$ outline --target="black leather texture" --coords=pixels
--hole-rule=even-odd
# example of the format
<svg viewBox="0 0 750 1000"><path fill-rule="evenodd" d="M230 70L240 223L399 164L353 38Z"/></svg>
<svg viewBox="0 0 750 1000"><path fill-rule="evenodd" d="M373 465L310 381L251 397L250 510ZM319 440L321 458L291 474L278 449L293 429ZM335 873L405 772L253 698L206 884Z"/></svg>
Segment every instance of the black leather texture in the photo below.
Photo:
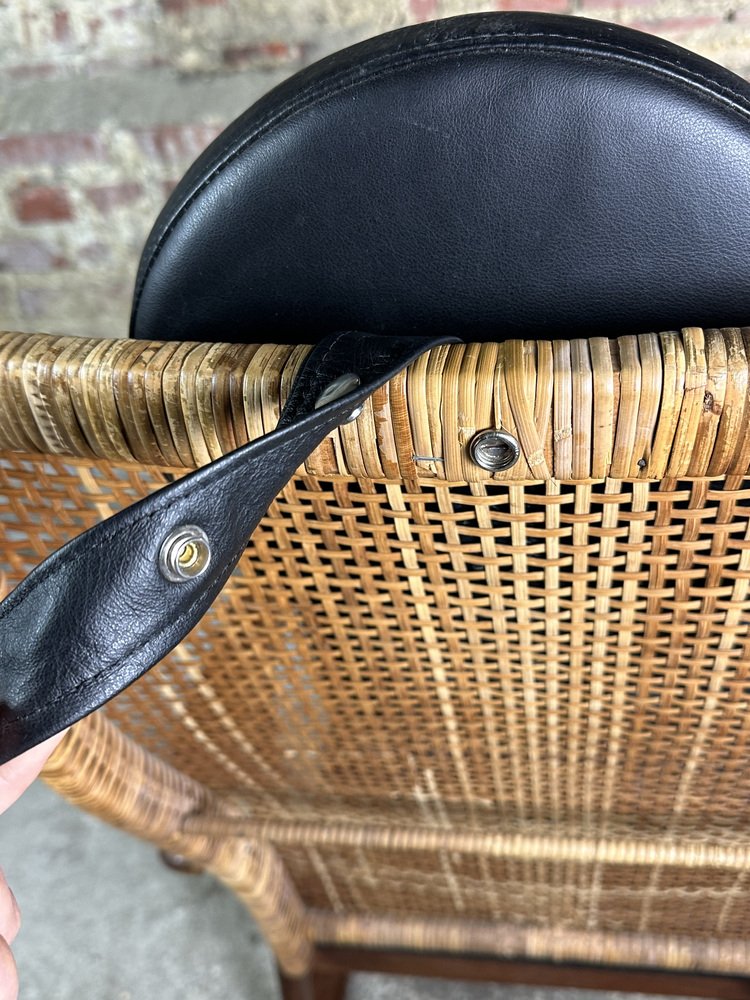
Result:
<svg viewBox="0 0 750 1000"><path fill-rule="evenodd" d="M226 582L251 534L271 502L319 442L375 390L428 348L452 338L388 338L352 332L329 336L312 351L295 382L277 429L166 487L78 536L39 565L0 605L0 765L98 708L157 662L196 625ZM161 544L172 529L185 524L201 526L209 537L213 557L206 573L195 579L171 584L158 569ZM340 375L354 373L362 379L360 388L318 409L314 405L323 389Z"/></svg>
<svg viewBox="0 0 750 1000"><path fill-rule="evenodd" d="M750 305L750 89L743 79L674 45L632 30L597 21L548 15L487 13L463 16L398 30L347 49L304 70L268 94L228 128L196 162L170 198L147 243L137 278L131 334L142 338L311 342L333 329L353 328L393 334L453 333L465 339L607 335L676 328L686 323L714 326L746 324Z"/></svg>

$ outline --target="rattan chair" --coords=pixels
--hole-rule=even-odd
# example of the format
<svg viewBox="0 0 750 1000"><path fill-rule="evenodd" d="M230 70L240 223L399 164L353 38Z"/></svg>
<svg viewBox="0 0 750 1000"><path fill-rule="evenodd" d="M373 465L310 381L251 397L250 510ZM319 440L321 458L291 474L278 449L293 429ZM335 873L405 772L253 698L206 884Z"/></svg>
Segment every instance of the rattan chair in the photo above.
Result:
<svg viewBox="0 0 750 1000"><path fill-rule="evenodd" d="M356 421L341 426L317 448L269 508L222 593L194 631L151 671L69 732L43 775L70 802L212 873L242 898L277 956L286 998L341 998L351 968L730 997L750 997L749 801L750 797L750 482L750 329L688 326L663 332L596 330L587 309L568 335L483 337L483 342L438 346L373 394ZM183 474L273 430L308 347L300 321L297 342L279 347L260 316L255 343L139 339L103 340L7 333L0 337L0 426L4 573L9 588L62 542ZM519 443L520 459L504 472L484 468L468 444L498 426ZM175 326L188 322L192 310L179 308ZM249 313L235 340L248 340Z"/></svg>

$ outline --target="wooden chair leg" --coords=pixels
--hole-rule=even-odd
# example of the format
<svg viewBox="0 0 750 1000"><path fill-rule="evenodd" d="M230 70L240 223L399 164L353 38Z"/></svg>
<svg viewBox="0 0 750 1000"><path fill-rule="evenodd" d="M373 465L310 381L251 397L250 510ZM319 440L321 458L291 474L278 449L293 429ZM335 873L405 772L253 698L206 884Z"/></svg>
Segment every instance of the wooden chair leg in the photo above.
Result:
<svg viewBox="0 0 750 1000"><path fill-rule="evenodd" d="M300 978L287 977L279 970L282 1000L345 1000L348 977L347 972L333 971L317 971Z"/></svg>
<svg viewBox="0 0 750 1000"><path fill-rule="evenodd" d="M315 1000L314 990L315 990L313 979L311 974L298 978L287 977L279 969L279 978L281 989L282 1000Z"/></svg>
<svg viewBox="0 0 750 1000"><path fill-rule="evenodd" d="M317 971L313 974L314 990L314 996L315 1000L345 1000L345 996L348 982L348 974L344 972Z"/></svg>

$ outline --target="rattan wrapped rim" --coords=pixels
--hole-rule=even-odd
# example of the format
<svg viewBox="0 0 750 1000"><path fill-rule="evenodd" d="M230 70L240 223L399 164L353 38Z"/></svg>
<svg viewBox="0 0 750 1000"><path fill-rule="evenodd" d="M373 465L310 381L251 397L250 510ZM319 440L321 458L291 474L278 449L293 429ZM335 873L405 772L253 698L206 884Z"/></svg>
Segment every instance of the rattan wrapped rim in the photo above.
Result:
<svg viewBox="0 0 750 1000"><path fill-rule="evenodd" d="M623 337L453 345L434 349L373 395L356 421L339 429L306 461L310 474L364 476L374 479L523 482L536 481L587 482L606 478L655 480L663 478L744 475L750 463L750 439L746 433L750 328L711 330L690 327L677 332ZM170 467L195 468L272 429L308 347L98 340L8 333L0 335L0 448L98 457ZM510 470L492 474L472 462L468 445L476 432L500 427L518 439L522 457Z"/></svg>

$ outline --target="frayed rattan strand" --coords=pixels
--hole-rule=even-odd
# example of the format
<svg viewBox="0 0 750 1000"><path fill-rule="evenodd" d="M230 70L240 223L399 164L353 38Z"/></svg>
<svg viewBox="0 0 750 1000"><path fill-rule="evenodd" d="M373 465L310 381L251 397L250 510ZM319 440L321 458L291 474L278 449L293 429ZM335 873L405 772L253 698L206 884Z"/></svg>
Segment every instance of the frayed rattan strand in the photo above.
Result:
<svg viewBox="0 0 750 1000"><path fill-rule="evenodd" d="M628 475L630 477L648 478L650 465L654 430L658 423L659 411L663 388L663 366L658 343L655 337L640 335L638 339L638 345L640 365L641 388L633 450Z"/></svg>
<svg viewBox="0 0 750 1000"><path fill-rule="evenodd" d="M513 342L508 342L499 345L495 375L494 398L494 404L496 419L496 425L509 433L518 440L519 433L508 389L508 377L513 381L523 376L513 372L509 373L509 356L513 347ZM521 447L519 460L513 468L514 475L507 477L503 474L496 474L496 478L504 480L518 478L526 481L532 478L525 450ZM446 466L446 475L451 478L460 479L460 475L453 475L453 470L458 471L454 466ZM450 425L444 422L444 433L448 431L447 438L450 442L452 436L449 430Z"/></svg>
<svg viewBox="0 0 750 1000"><path fill-rule="evenodd" d="M449 350L443 372L443 380L440 417L443 430L449 427L453 429L455 433L443 434L441 451L444 459L444 477L458 482L464 479L465 455L467 441L459 410L459 404L462 363L465 352L462 345L462 351Z"/></svg>
<svg viewBox="0 0 750 1000"><path fill-rule="evenodd" d="M113 384L117 413L122 424L124 436L136 461L147 464L152 461L152 456L159 453L159 446L149 421L142 419L147 410L144 375L149 363L158 352L158 346L153 343L133 341L127 361L116 368L113 374Z"/></svg>
<svg viewBox="0 0 750 1000"><path fill-rule="evenodd" d="M5 334L0 342L0 405L4 419L1 421L0 438L4 447L25 451L44 451L43 440L37 429L35 421L30 418L30 408L24 394L17 391L22 387L21 365L24 354L24 347L27 351L35 342L39 342L39 337L29 337L22 334Z"/></svg>
<svg viewBox="0 0 750 1000"><path fill-rule="evenodd" d="M704 331L699 328L688 328L683 330L681 340L685 354L685 378L684 389L678 412L679 416L674 438L672 442L670 460L666 472L668 477L677 477L687 474L698 440L698 430L704 405L707 376L707 372Z"/></svg>
<svg viewBox="0 0 750 1000"><path fill-rule="evenodd" d="M658 422L654 430L650 464L648 468L649 478L663 478L666 473L678 423L685 386L686 357L682 339L678 333L668 332L660 334L659 352L663 369L662 390L662 397L659 409Z"/></svg>
<svg viewBox="0 0 750 1000"><path fill-rule="evenodd" d="M607 475L611 467L613 451L613 445L615 402L615 375L612 354L613 344L608 340L600 337L589 340L593 368L596 374L593 386L593 444L591 473L594 478L601 478Z"/></svg>
<svg viewBox="0 0 750 1000"><path fill-rule="evenodd" d="M726 384L718 432L714 449L707 471L708 476L723 475L729 471L733 447L745 422L748 398L748 360L741 329L728 329L720 332L724 335L726 350ZM717 378L721 381L721 376L717 373ZM711 401L712 407L716 401Z"/></svg>
<svg viewBox="0 0 750 1000"><path fill-rule="evenodd" d="M536 384L533 388L535 394L534 411L534 419L538 436L541 443L548 471L551 476L554 466L553 425L552 405L554 381L553 379L554 365L552 343L547 341L536 342L536 363L537 375Z"/></svg>
<svg viewBox="0 0 750 1000"><path fill-rule="evenodd" d="M571 476L573 480L580 481L588 480L591 476L593 397L594 375L591 364L591 357L588 340L576 339L571 341L572 392L573 414L572 437L572 465Z"/></svg>
<svg viewBox="0 0 750 1000"><path fill-rule="evenodd" d="M152 428L155 440L167 466L180 467L180 457L171 432L167 418L165 395L162 386L162 378L169 361L176 353L181 345L177 343L168 343L158 347L156 352L146 365L142 373L146 409L142 413L142 419L147 420Z"/></svg>
<svg viewBox="0 0 750 1000"><path fill-rule="evenodd" d="M35 422L44 445L44 449L59 454L65 454L70 450L65 435L65 429L60 423L56 409L54 367L56 361L64 349L65 341L48 338L38 338L38 352L32 348L26 356L20 370L20 378L23 388L23 394L29 402L28 414L36 417Z"/></svg>
<svg viewBox="0 0 750 1000"><path fill-rule="evenodd" d="M570 341L553 341L553 412L554 477L559 480L566 481L572 479L573 457L573 401L571 351Z"/></svg>
<svg viewBox="0 0 750 1000"><path fill-rule="evenodd" d="M460 468L459 479L471 482L473 477L472 472L474 465L469 452L469 444L477 431L490 426L490 412L479 415L477 411L478 407L477 392L480 385L485 404L491 405L491 398L488 399L487 386L492 384L487 379L488 368L484 367L481 381L478 370L482 352L482 344L468 345L462 356L456 388L447 387L447 395L455 390L456 413L455 411L456 443ZM493 372L496 352L493 352L489 373Z"/></svg>
<svg viewBox="0 0 750 1000"><path fill-rule="evenodd" d="M704 333L706 364L706 380L696 434L695 445L687 470L688 476L705 476L711 463L726 395L728 367L727 360L727 347L721 331L707 328Z"/></svg>
<svg viewBox="0 0 750 1000"><path fill-rule="evenodd" d="M446 479L445 462L443 446L441 413L442 415L443 374L450 351L450 345L442 345L429 353L426 373L427 385L425 393L428 408L427 419L431 443L429 454L436 460L429 467L433 474L442 479Z"/></svg>
<svg viewBox="0 0 750 1000"><path fill-rule="evenodd" d="M544 438L538 431L537 422L541 414L535 413L535 404L537 391L536 346L533 342L509 341L504 345L506 358L505 373L508 397L520 445L530 470L530 478L544 480L550 477L550 470L545 453ZM465 477L470 480L472 476L470 468Z"/></svg>
<svg viewBox="0 0 750 1000"><path fill-rule="evenodd" d="M638 416L641 400L642 376L640 354L638 348L638 338L634 336L625 336L618 339L618 344L620 359L620 389L615 438L610 473L615 478L624 478L631 474L630 469L635 447L638 422Z"/></svg>

